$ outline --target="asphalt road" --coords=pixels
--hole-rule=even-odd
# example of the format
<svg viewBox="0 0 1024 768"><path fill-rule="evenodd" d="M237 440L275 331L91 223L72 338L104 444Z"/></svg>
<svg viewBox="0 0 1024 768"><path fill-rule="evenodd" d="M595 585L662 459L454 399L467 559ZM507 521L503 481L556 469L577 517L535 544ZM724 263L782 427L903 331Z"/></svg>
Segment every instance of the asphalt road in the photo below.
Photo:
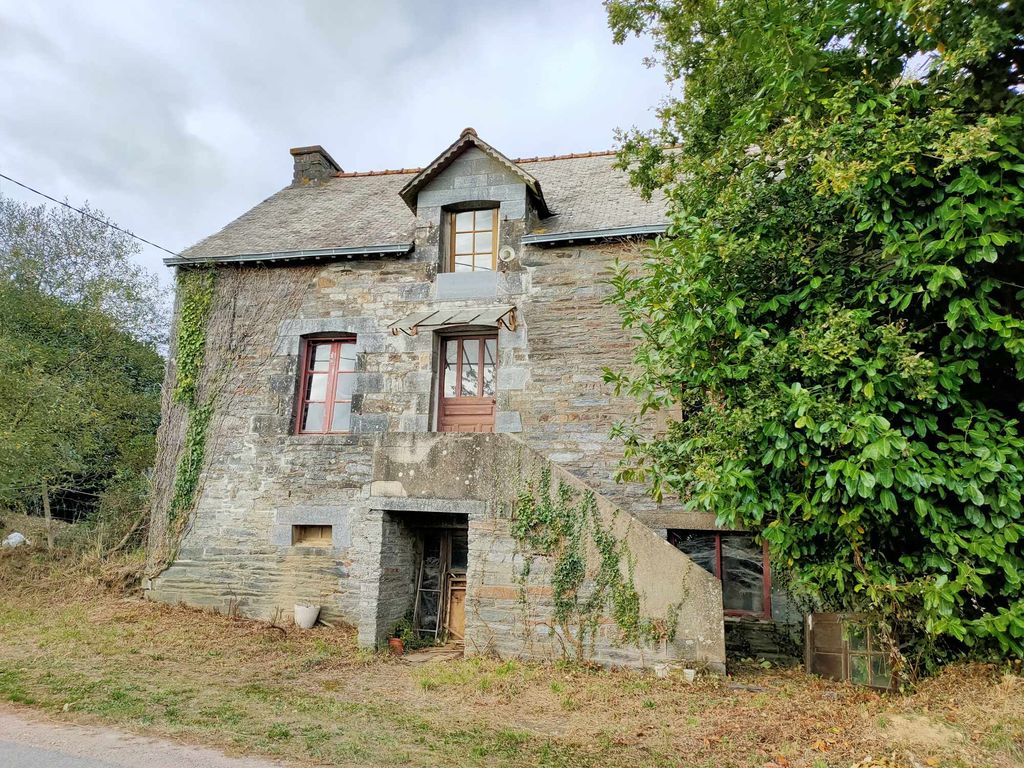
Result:
<svg viewBox="0 0 1024 768"><path fill-rule="evenodd" d="M215 750L178 744L167 740L141 737L107 728L72 725L42 718L28 712L0 706L0 768L282 768L281 764L261 760L229 757Z"/></svg>

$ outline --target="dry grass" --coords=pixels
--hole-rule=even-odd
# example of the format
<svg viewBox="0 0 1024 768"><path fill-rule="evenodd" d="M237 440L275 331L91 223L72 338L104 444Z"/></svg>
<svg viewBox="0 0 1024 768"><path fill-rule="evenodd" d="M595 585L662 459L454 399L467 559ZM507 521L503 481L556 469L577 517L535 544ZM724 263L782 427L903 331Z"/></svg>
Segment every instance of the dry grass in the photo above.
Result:
<svg viewBox="0 0 1024 768"><path fill-rule="evenodd" d="M658 680L646 674L558 668L487 659L414 665L357 650L351 630L281 628L183 608L150 604L109 589L123 583L138 563L52 563L35 552L0 553L0 698L75 720L109 723L138 732L166 735L243 752L296 757L305 765L674 766L850 766L854 764L905 766L989 766L1000 768L1024 765L1024 681L989 666L954 667L908 696L891 696L811 678L797 671L752 669L690 685L680 679Z"/></svg>

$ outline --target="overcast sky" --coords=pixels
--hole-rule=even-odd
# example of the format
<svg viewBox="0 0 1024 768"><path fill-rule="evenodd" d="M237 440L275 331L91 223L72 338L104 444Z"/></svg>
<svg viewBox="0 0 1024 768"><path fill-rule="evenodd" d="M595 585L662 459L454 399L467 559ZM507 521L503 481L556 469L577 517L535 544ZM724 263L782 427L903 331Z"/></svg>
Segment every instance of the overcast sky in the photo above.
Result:
<svg viewBox="0 0 1024 768"><path fill-rule="evenodd" d="M215 231L291 181L290 147L321 143L346 171L423 166L471 124L483 138L511 157L611 149L616 127L654 126L653 108L666 91L661 72L642 66L650 46L639 41L613 46L600 0L433 2L410 0L290 2L208 0L191 2L0 0L0 172L76 204L86 200L132 231L176 251ZM147 247L140 259L167 280L159 251ZM0 180L2 194L39 202L10 183Z"/></svg>

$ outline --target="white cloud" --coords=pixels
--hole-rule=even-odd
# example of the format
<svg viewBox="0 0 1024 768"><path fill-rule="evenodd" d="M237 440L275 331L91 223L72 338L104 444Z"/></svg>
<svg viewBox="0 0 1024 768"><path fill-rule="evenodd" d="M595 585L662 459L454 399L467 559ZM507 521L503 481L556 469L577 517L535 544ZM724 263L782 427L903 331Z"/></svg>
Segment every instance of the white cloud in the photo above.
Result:
<svg viewBox="0 0 1024 768"><path fill-rule="evenodd" d="M208 235L290 181L290 146L322 143L347 170L425 165L468 124L510 157L611 148L615 127L654 124L652 108L666 88L660 73L641 65L650 48L637 41L614 47L599 0L422 3L414 0L271 2L38 2L0 1L0 171L75 203L87 199L123 225L174 250ZM167 279L159 250L147 249L141 259ZM31 199L9 184L0 183L2 193Z"/></svg>

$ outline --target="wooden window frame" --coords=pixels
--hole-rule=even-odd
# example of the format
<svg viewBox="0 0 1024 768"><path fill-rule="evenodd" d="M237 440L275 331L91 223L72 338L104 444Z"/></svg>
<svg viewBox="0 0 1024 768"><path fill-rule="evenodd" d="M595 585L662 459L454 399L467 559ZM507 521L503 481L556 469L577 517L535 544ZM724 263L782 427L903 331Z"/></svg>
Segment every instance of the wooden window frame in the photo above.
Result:
<svg viewBox="0 0 1024 768"><path fill-rule="evenodd" d="M805 617L805 666L808 672L832 679L883 690L892 689L899 683L893 672L890 655L884 644L879 641L877 630L868 617L862 614L824 613L812 612ZM859 680L854 677L855 659L863 659L867 679ZM852 637L855 627L863 639L858 648L854 643ZM881 668L876 675L876 661Z"/></svg>
<svg viewBox="0 0 1024 768"><path fill-rule="evenodd" d="M449 211L448 216L448 233L449 245L448 272L456 272L456 242L458 234L473 234L475 247L475 234L489 231L485 229L457 230L457 218L459 214L471 213L476 214L482 211L492 211L492 222L490 231L492 235L491 258L491 265L489 270L477 269L476 265L478 258L485 255L472 252L473 262L471 272L480 271L489 271L493 272L497 270L498 230L498 219L499 209L495 207L455 211ZM464 256L468 254L458 254Z"/></svg>
<svg viewBox="0 0 1024 768"><path fill-rule="evenodd" d="M772 618L771 595L772 584L768 542L764 541L762 545L762 598L764 609L760 611L749 611L734 609L723 609L723 614L727 616L760 618L769 620ZM722 537L745 533L741 531L723 531L695 529L671 529L670 533L675 532L690 534L714 535L715 541L714 575L720 582L722 579Z"/></svg>
<svg viewBox="0 0 1024 768"><path fill-rule="evenodd" d="M894 681L889 655L884 647L880 647L877 637L878 633L873 624L854 615L842 621L842 640L844 671L844 679L854 684L886 690L893 687ZM854 680L853 669L855 658L863 659L867 676L867 682ZM863 648L854 647L850 641L854 628L859 629L864 638ZM879 676L875 674L874 659L881 659L885 676L880 678L885 682L878 682Z"/></svg>
<svg viewBox="0 0 1024 768"><path fill-rule="evenodd" d="M351 430L331 430L334 408L337 403L350 403L350 427L352 398L340 400L335 399L338 374L354 374L357 369L354 363L352 369L342 369L341 348L343 344L356 344L356 335L349 335L319 337L304 337L300 346L300 366L299 384L296 401L296 412L294 425L295 433L303 435L350 434ZM327 378L322 429L303 429L303 423L306 406L311 402L322 402L307 400L306 393L310 376L314 373L327 373ZM328 371L312 371L312 357L313 351L317 345L331 345Z"/></svg>
<svg viewBox="0 0 1024 768"><path fill-rule="evenodd" d="M440 373L439 378L439 398L444 399L465 399L494 400L497 396L499 370L497 364L498 346L498 336L495 332L474 334L441 336L439 347ZM461 395L462 385L463 348L466 341L479 342L478 366L480 373L478 394L471 396ZM455 375L456 383L456 394L451 397L446 397L445 393L446 347L449 341L458 341ZM484 386L482 375L484 364L485 345L487 340L493 340L495 344L494 385L494 393L489 395L483 394Z"/></svg>

